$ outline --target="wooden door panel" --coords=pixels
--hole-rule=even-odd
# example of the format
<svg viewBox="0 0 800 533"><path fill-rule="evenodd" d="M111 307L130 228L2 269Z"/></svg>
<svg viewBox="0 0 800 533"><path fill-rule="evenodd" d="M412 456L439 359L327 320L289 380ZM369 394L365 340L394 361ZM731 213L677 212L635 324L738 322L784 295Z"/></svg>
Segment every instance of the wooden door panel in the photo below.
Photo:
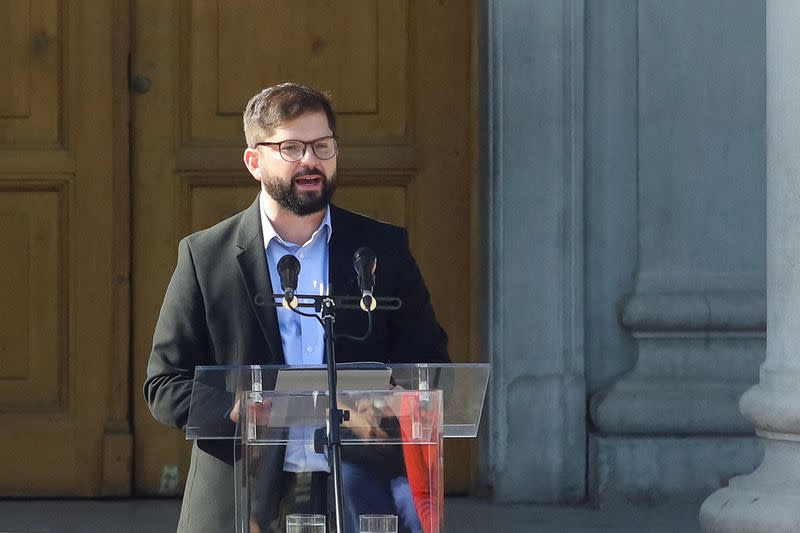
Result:
<svg viewBox="0 0 800 533"><path fill-rule="evenodd" d="M353 183L354 179L346 184L338 187L334 197L337 205L382 221L409 228L410 224L407 214L407 185L401 177L396 183L385 183L366 185L360 185Z"/></svg>
<svg viewBox="0 0 800 533"><path fill-rule="evenodd" d="M347 0L336 2L281 0L266 2L255 0L232 0L218 3L197 0L182 2L180 19L190 21L192 30L180 40L187 67L181 73L182 93L191 96L178 105L190 107L179 112L185 121L184 144L242 144L242 109L257 88L288 80L302 81L316 87L324 87L332 93L341 131L363 144L395 144L407 141L408 99L408 8L406 0Z"/></svg>
<svg viewBox="0 0 800 533"><path fill-rule="evenodd" d="M4 252L3 275L0 279L0 326L3 340L0 344L0 407L7 412L35 409L39 412L61 412L66 408L65 401L68 394L67 363L65 356L67 325L64 300L66 288L61 275L67 263L60 245L68 239L62 215L67 203L65 190L57 188L37 188L32 180L26 180L16 185L0 182L0 249Z"/></svg>
<svg viewBox="0 0 800 533"><path fill-rule="evenodd" d="M51 147L62 143L63 108L64 98L61 73L64 66L64 55L61 32L63 28L62 3L55 0L7 0L0 3L0 70L6 79L0 86L0 145L30 145Z"/></svg>
<svg viewBox="0 0 800 533"><path fill-rule="evenodd" d="M474 105L473 30L474 3L449 2L417 3L404 0L290 0L162 1L142 0L135 5L133 70L152 79L152 90L134 98L134 221L134 380L139 386L144 380L154 325L175 262L177 241L190 232L210 226L250 205L259 188L243 167L242 111L249 97L265 86L284 81L304 82L330 92L338 117L337 135L341 138L336 204L408 228L412 247L429 285L437 312L451 339L451 351L457 361L473 360L470 341L472 235L471 194L476 173L472 145L477 112ZM187 465L183 435L155 423L141 400L135 403L137 489L144 494L170 494L182 488L165 482L177 468L183 481ZM463 493L471 487L472 448L449 446L447 490Z"/></svg>
<svg viewBox="0 0 800 533"><path fill-rule="evenodd" d="M247 208L255 199L258 190L253 188L255 181L248 174L235 179L209 176L185 179L185 192L186 196L184 221L186 234L197 231L211 226Z"/></svg>
<svg viewBox="0 0 800 533"><path fill-rule="evenodd" d="M379 3L374 0L345 0L338 3L282 1L265 4L256 0L236 2L240 10L219 10L216 19L220 35L227 37L218 41L219 65L219 110L240 117L243 106L252 95L247 87L269 85L270 81L303 78L314 86L326 87L337 96L336 108L339 113L375 113L378 107L377 87L380 81L387 82L387 75L379 80L377 52L379 35L386 37L387 30L396 29L403 20L402 12L405 6L392 1ZM244 23L238 15L242 11L253 13L253 17ZM267 32L264 26L265 20L286 21L286 24L270 24ZM405 31L400 31L400 38L405 39Z"/></svg>
<svg viewBox="0 0 800 533"><path fill-rule="evenodd" d="M127 231L120 246L117 238L128 213L119 180L127 184L125 130L126 92L115 97L113 89L125 72L124 62L119 67L120 49L126 49L127 34L114 32L115 15L119 13L116 2L91 5L52 0L10 0L0 3L0 69L7 78L0 86L0 310L0 467L0 496L91 496L129 493L131 464L128 391L127 308Z"/></svg>

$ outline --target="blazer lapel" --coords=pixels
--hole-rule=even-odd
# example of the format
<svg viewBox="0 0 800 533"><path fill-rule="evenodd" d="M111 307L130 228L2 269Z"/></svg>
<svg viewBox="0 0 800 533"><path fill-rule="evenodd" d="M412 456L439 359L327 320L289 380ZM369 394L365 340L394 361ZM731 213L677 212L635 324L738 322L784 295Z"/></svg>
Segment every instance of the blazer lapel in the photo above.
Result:
<svg viewBox="0 0 800 533"><path fill-rule="evenodd" d="M241 275L249 297L249 301L257 319L271 352L271 356L265 363L270 364L285 364L285 360L282 347L275 308L267 305L272 294L272 285L267 265L261 226L259 201L257 197L254 203L245 211L241 220L236 244L241 251L237 254L237 258Z"/></svg>
<svg viewBox="0 0 800 533"><path fill-rule="evenodd" d="M347 226L346 222L339 209L331 204L331 220L332 232L329 244L329 276L330 294L341 296L356 294L357 284L356 275L353 266L352 256L357 248L357 243L352 231Z"/></svg>

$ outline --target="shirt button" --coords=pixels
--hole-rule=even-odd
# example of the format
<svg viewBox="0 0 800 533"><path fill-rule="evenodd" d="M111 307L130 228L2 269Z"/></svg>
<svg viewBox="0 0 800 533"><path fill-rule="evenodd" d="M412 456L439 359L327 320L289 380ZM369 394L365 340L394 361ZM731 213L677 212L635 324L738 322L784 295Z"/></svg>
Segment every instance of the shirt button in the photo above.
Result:
<svg viewBox="0 0 800 533"><path fill-rule="evenodd" d="M305 258L304 257L304 253L300 252L302 253L298 253L298 257L301 259Z"/></svg>
<svg viewBox="0 0 800 533"><path fill-rule="evenodd" d="M314 349L313 346L308 346L307 348L307 352L312 353Z"/></svg>

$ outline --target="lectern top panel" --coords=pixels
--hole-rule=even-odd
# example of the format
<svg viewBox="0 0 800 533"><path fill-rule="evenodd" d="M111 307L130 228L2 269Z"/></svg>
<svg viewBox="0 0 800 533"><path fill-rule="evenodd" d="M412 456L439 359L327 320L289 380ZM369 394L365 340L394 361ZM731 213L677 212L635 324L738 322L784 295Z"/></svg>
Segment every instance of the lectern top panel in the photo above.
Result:
<svg viewBox="0 0 800 533"><path fill-rule="evenodd" d="M196 370L186 433L187 439L232 439L238 437L236 425L227 417L235 404L245 398L249 401L259 401L258 396L272 395L283 398L285 393L304 398L326 396L325 366L198 366ZM443 437L476 437L482 411L490 370L489 364L418 364L386 365L379 363L346 363L337 365L337 389L341 395L351 395L355 392L384 391L441 391L443 406Z"/></svg>

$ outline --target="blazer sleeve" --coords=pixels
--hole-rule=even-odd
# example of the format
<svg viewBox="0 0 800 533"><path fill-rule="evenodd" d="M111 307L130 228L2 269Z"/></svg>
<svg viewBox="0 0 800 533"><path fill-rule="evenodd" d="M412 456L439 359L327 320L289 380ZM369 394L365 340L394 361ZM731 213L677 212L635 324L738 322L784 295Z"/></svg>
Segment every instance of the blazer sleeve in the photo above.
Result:
<svg viewBox="0 0 800 533"><path fill-rule="evenodd" d="M396 264L398 269L397 297L402 298L401 310L390 313L390 343L391 363L450 363L447 345L447 335L437 320L431 302L429 292L425 284L420 270L410 251L407 229L400 229L400 242L397 248Z"/></svg>
<svg viewBox="0 0 800 533"><path fill-rule="evenodd" d="M206 320L204 302L191 249L187 240L183 239L179 244L177 264L168 286L156 325L144 386L144 395L152 415L164 424L182 429L186 427L191 399L195 365L210 364L213 355ZM205 410L209 420L224 421L226 410L231 407L229 400L214 402L205 402Z"/></svg>

